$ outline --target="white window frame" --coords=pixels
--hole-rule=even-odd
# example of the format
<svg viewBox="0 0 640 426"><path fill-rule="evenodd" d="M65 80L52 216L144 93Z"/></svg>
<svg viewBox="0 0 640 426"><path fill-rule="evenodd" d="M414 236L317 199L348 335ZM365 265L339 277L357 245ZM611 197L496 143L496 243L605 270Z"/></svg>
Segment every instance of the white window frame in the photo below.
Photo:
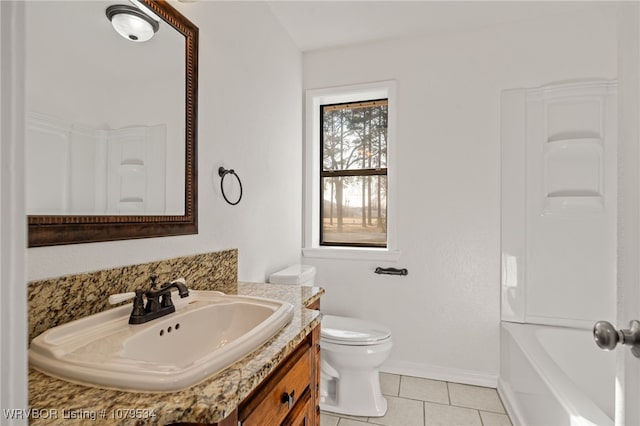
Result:
<svg viewBox="0 0 640 426"><path fill-rule="evenodd" d="M304 153L305 159L304 206L303 213L304 233L303 256L314 258L397 261L401 254L396 245L396 200L397 192L395 183L396 171L395 153L396 143L396 80L390 80L372 83L307 90L305 96L305 140ZM320 246L319 241L320 227L320 128L320 105L352 102L388 98L387 162L387 248Z"/></svg>

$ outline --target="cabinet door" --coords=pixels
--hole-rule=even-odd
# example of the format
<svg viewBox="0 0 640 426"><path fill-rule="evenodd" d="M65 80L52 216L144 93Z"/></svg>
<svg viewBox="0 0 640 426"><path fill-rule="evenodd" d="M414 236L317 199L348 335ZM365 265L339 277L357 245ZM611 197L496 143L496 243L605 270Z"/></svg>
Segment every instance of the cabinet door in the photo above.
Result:
<svg viewBox="0 0 640 426"><path fill-rule="evenodd" d="M295 353L282 364L271 378L267 380L257 393L241 406L239 417L241 426L253 426L280 425L296 407L301 398L309 392L309 386L312 381L311 377L313 352L310 348L309 343L305 343L294 352Z"/></svg>

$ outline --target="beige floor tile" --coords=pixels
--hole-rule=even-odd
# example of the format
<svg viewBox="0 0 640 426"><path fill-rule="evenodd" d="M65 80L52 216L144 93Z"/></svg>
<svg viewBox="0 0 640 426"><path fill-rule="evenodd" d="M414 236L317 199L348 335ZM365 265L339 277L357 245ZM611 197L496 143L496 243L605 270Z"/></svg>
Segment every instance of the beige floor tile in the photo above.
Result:
<svg viewBox="0 0 640 426"><path fill-rule="evenodd" d="M320 426L362 426L371 425L394 426L483 426L512 426L495 389L412 377L386 373L380 373L380 380L382 391L388 401L388 411L384 417L366 417L350 416L328 412L321 412Z"/></svg>
<svg viewBox="0 0 640 426"><path fill-rule="evenodd" d="M332 415L324 413L320 413L320 426L336 426L338 425L339 417Z"/></svg>
<svg viewBox="0 0 640 426"><path fill-rule="evenodd" d="M449 404L449 400L447 386L446 382L420 378L405 376L401 376L399 396L405 398L416 399L424 401L434 402L444 404Z"/></svg>
<svg viewBox="0 0 640 426"><path fill-rule="evenodd" d="M473 409L457 407L446 405L425 402L425 426L482 426L481 418L478 411Z"/></svg>
<svg viewBox="0 0 640 426"><path fill-rule="evenodd" d="M512 426L509 417L505 414L500 414L480 411L480 415L484 426Z"/></svg>
<svg viewBox="0 0 640 426"><path fill-rule="evenodd" d="M388 404L388 410L384 417L372 417L368 419L369 423L388 426L424 426L424 419L423 402L407 399L388 396L386 397Z"/></svg>
<svg viewBox="0 0 640 426"><path fill-rule="evenodd" d="M347 418L340 418L338 425L339 426L366 426L370 425L369 423Z"/></svg>
<svg viewBox="0 0 640 426"><path fill-rule="evenodd" d="M367 422L368 417L357 416L353 416L342 414L333 414L331 415L337 416L341 418L354 420L362 422Z"/></svg>
<svg viewBox="0 0 640 426"><path fill-rule="evenodd" d="M462 407L472 408L480 410L500 413L504 414L505 412L496 390L492 388L490 388L452 383L448 382L448 386L451 405Z"/></svg>
<svg viewBox="0 0 640 426"><path fill-rule="evenodd" d="M398 396L399 394L400 379L400 375L392 374L388 373L384 373L380 372L380 383L382 394L387 395L394 396Z"/></svg>

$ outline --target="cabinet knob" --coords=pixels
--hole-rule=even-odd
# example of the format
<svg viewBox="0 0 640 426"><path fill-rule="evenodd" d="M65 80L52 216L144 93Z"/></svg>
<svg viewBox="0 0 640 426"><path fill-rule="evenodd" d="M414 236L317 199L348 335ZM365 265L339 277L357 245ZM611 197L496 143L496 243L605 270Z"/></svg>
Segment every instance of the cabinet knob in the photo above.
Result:
<svg viewBox="0 0 640 426"><path fill-rule="evenodd" d="M290 393L284 392L281 397L281 401L282 403L286 403L288 404L288 408L291 409L294 404L295 399L294 394L295 396L295 392L293 389Z"/></svg>

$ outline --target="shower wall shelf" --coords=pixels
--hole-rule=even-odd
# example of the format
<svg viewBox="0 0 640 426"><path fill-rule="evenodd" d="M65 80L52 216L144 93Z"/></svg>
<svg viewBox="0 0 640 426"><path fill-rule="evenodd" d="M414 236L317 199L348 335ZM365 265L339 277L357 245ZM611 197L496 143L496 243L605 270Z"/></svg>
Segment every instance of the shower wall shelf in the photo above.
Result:
<svg viewBox="0 0 640 426"><path fill-rule="evenodd" d="M598 137L575 137L569 138L549 139L544 147L543 161L544 175L544 204L543 215L574 209L579 209L585 212L601 211L604 207L603 192L603 140Z"/></svg>
<svg viewBox="0 0 640 426"><path fill-rule="evenodd" d="M554 212L558 212L563 210L578 209L583 213L592 212L601 212L604 207L604 201L602 196L578 196L572 195L566 196L548 196L545 202L545 208L543 211L543 215L553 214Z"/></svg>
<svg viewBox="0 0 640 426"><path fill-rule="evenodd" d="M550 138L547 143L550 149L556 149L573 145L586 145L597 146L602 149L602 139L598 137L577 137L575 138L568 138L556 139Z"/></svg>

